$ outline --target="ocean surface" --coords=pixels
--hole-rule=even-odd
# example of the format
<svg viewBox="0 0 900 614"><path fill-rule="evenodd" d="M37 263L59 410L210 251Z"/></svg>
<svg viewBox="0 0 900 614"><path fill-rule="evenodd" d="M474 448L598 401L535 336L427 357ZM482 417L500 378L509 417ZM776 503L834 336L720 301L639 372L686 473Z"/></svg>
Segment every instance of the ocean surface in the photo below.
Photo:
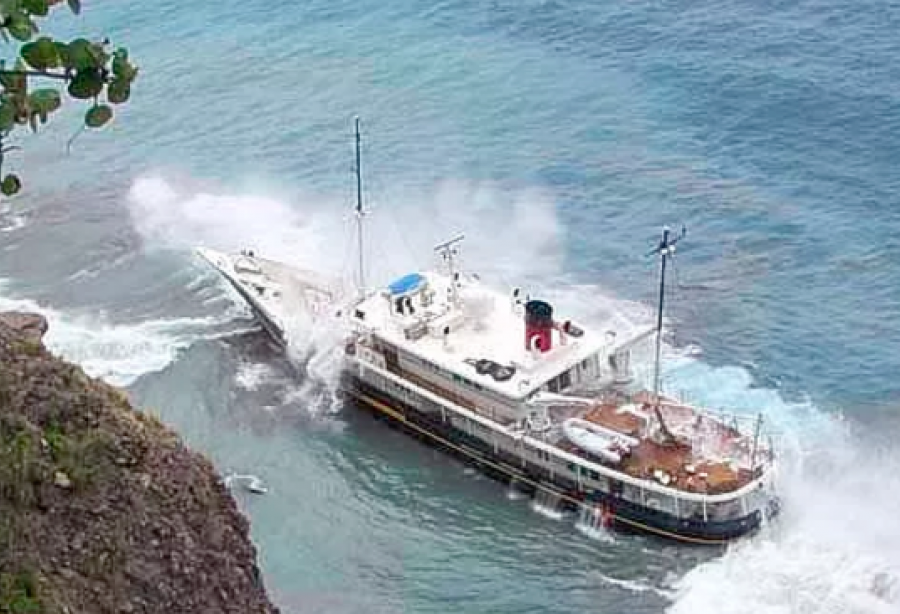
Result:
<svg viewBox="0 0 900 614"><path fill-rule="evenodd" d="M900 612L900 292L900 5L882 0L747 1L399 0L244 2L95 0L77 18L60 11L51 26L61 34L86 34L127 44L142 71L131 98L108 130L83 134L65 151L83 109L73 105L41 134L19 138L25 149L10 162L26 180L23 194L0 205L0 308L37 309L49 315L51 348L108 381L125 386L136 403L162 417L223 470L259 474L272 489L266 497L236 496L250 518L268 588L286 613L569 613L776 614ZM230 291L190 253L193 246L244 249L337 273L352 273L353 117L362 117L364 177L369 214L369 278L379 284L431 262L431 245L464 231L463 265L500 284L520 284L588 323L611 309L646 318L656 283L656 261L647 255L663 225L687 226L670 287L671 336L665 359L665 388L714 407L747 414L761 411L782 449L784 512L777 524L725 550L697 550L641 537L591 532L334 400L333 332L298 323L288 358L274 351Z"/></svg>

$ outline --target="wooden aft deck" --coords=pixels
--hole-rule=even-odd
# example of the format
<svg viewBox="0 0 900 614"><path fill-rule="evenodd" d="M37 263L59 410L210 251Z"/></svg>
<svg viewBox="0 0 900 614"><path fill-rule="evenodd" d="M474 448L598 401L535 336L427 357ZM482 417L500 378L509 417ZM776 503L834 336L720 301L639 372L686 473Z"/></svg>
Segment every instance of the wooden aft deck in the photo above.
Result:
<svg viewBox="0 0 900 614"><path fill-rule="evenodd" d="M731 492L749 483L753 477L751 471L745 468L736 469L729 463L719 459L705 458L685 438L677 443L665 445L649 439L643 432L647 416L653 413L650 394L641 392L630 399L630 403L614 402L603 402L587 410L581 417L587 420L638 439L639 443L619 463L612 466L634 477L648 479L687 492L714 494ZM704 418L706 422L707 433L711 431L718 444L724 449L747 443L746 438L735 429L723 423ZM695 423L700 415L690 408L664 398L661 410L667 423L686 425ZM564 447L580 454L585 454L566 441Z"/></svg>

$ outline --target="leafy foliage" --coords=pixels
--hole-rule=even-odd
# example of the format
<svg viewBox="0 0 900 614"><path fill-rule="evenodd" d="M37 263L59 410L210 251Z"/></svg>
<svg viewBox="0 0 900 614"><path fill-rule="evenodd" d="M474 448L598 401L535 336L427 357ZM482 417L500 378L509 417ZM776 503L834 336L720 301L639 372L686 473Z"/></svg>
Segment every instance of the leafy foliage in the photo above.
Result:
<svg viewBox="0 0 900 614"><path fill-rule="evenodd" d="M35 132L62 106L64 93L69 99L89 101L82 128L99 128L108 124L114 115L113 106L129 101L132 86L139 69L131 63L127 49L112 48L108 40L96 41L80 38L65 42L41 33L38 22L57 6L63 4L62 0L0 0L0 37L9 45L21 44L15 57L10 61L0 58L0 170L5 156L13 148L6 144L11 134L20 127L28 126ZM17 175L9 174L0 179L0 193L10 197L21 189L21 183ZM81 11L80 0L67 0L68 9L77 14ZM65 91L47 85L54 81L65 84Z"/></svg>
<svg viewBox="0 0 900 614"><path fill-rule="evenodd" d="M38 614L44 610L38 595L38 581L35 573L29 570L16 573L0 573L0 612L14 614Z"/></svg>

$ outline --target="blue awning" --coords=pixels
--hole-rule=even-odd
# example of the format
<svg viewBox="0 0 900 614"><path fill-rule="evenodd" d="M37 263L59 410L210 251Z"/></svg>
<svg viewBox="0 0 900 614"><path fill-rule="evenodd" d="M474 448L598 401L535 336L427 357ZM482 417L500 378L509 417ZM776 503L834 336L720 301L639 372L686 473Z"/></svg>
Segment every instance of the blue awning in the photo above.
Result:
<svg viewBox="0 0 900 614"><path fill-rule="evenodd" d="M426 279L419 273L412 273L400 278L393 282L388 287L389 291L394 295L402 295L416 290Z"/></svg>

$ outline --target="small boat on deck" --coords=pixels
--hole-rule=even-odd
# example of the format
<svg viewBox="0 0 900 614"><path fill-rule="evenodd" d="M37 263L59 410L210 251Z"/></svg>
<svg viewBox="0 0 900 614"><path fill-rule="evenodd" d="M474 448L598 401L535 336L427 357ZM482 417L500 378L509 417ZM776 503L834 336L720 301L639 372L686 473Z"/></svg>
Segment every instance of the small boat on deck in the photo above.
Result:
<svg viewBox="0 0 900 614"><path fill-rule="evenodd" d="M488 474L558 500L563 507L603 518L608 526L698 544L720 544L753 532L778 511L775 450L763 432L761 417L731 417L663 395L660 372L666 266L685 230L676 235L666 229L653 252L660 258L660 288L655 326L638 325L617 317L590 326L559 315L549 302L528 297L521 288L495 288L458 265L462 235L434 247L440 266L413 271L392 281L369 287L364 276L363 219L359 123L356 138L358 252L360 259L355 292L343 295L338 282L246 251L234 255L200 248L197 252L229 282L278 344L287 345L286 325L300 310L317 314L316 326L334 326L344 331L342 391L360 405L420 439L467 460ZM652 356L653 383L646 388L637 380L632 363L644 356Z"/></svg>
<svg viewBox="0 0 900 614"><path fill-rule="evenodd" d="M639 444L639 440L619 432L605 427L597 423L579 418L569 418L562 423L562 429L567 439L584 451L614 463L621 463L622 457L630 453L631 449Z"/></svg>

